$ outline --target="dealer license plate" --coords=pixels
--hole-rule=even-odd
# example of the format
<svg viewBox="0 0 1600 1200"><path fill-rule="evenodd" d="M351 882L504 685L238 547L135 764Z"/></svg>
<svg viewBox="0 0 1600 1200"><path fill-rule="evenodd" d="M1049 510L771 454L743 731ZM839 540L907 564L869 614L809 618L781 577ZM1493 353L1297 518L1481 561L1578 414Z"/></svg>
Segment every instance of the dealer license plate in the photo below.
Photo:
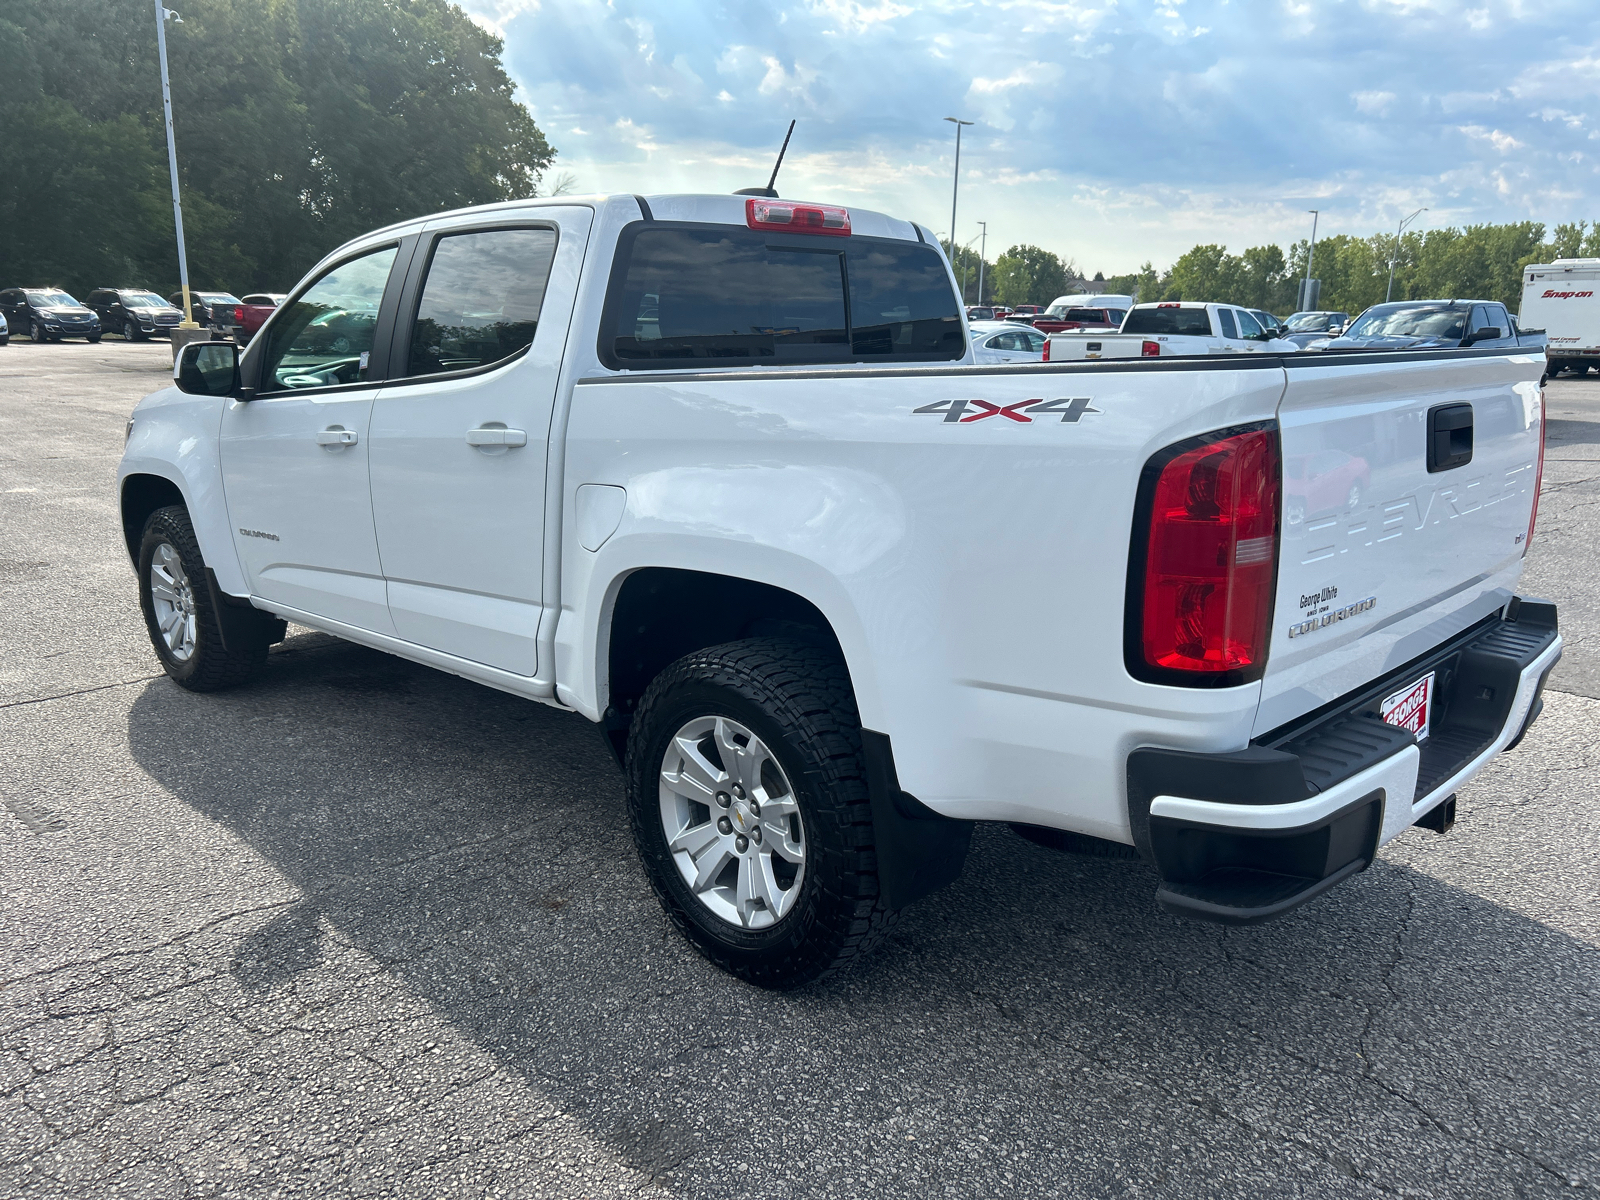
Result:
<svg viewBox="0 0 1600 1200"><path fill-rule="evenodd" d="M1432 697L1435 681L1435 673L1430 673L1384 699L1380 706L1380 718L1388 723L1412 731L1420 742L1429 736Z"/></svg>

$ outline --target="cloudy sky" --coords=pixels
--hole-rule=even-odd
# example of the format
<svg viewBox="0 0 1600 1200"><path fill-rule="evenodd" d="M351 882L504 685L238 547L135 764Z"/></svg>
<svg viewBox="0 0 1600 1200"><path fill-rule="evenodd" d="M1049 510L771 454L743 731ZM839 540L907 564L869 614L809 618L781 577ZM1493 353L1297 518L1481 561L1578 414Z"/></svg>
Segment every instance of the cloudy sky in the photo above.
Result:
<svg viewBox="0 0 1600 1200"><path fill-rule="evenodd" d="M867 206L949 229L954 115L977 122L963 133L958 234L963 243L987 220L989 257L1013 242L1034 242L1073 260L1088 273L1132 270L1147 256L1161 266L1198 241L1222 241L1235 251L1271 240L1285 246L1309 233L1309 208L1323 210L1319 232L1369 234L1426 205L1419 228L1484 221L1600 218L1600 2L1589 0L1002 0L989 3L833 0L686 4L665 0L464 0L468 12L506 38L505 62L580 191L724 191L764 183L790 117L799 121L777 188L784 196Z"/></svg>

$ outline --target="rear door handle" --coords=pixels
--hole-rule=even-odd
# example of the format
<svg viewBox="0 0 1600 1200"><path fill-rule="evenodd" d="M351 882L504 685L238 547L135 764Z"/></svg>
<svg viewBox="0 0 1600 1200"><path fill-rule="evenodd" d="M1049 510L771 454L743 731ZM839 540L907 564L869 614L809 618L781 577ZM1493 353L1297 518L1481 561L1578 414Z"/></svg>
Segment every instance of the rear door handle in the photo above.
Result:
<svg viewBox="0 0 1600 1200"><path fill-rule="evenodd" d="M481 427L467 431L466 436L467 445L476 446L492 446L521 447L527 444L527 433L522 430L499 427Z"/></svg>
<svg viewBox="0 0 1600 1200"><path fill-rule="evenodd" d="M319 431L316 435L317 445L332 446L353 445L357 443L358 437L356 432L335 427Z"/></svg>

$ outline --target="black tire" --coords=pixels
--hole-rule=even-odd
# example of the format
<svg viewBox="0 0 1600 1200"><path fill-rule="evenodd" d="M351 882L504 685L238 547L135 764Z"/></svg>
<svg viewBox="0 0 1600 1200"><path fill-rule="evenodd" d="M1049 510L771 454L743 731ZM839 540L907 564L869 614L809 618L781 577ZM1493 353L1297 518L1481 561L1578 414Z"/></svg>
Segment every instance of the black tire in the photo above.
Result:
<svg viewBox="0 0 1600 1200"><path fill-rule="evenodd" d="M737 641L697 651L670 665L650 684L633 717L626 758L627 798L634 838L649 877L670 918L702 954L727 971L757 986L788 989L828 977L874 946L894 923L896 914L884 906L879 893L871 814L854 696L844 664L830 651L797 642L766 638ZM670 740L688 721L711 715L733 718L764 741L788 777L799 809L807 853L800 895L786 915L765 929L749 930L717 916L691 892L673 859L660 813L659 776Z"/></svg>
<svg viewBox="0 0 1600 1200"><path fill-rule="evenodd" d="M177 684L194 692L209 692L236 686L251 677L265 663L270 637L264 625L258 634L248 636L241 631L225 649L206 583L206 568L188 513L183 506L169 506L152 513L145 525L139 549L138 574L140 601L151 642L165 673ZM178 659L170 650L159 628L151 584L153 559L162 544L171 545L189 581L195 629L194 646L186 659Z"/></svg>
<svg viewBox="0 0 1600 1200"><path fill-rule="evenodd" d="M37 344L42 344L48 340L48 336L41 325L36 320L30 320L30 337L33 342Z"/></svg>
<svg viewBox="0 0 1600 1200"><path fill-rule="evenodd" d="M95 344L100 342L102 335L97 333L95 334L90 334L86 335L86 340L91 344Z"/></svg>

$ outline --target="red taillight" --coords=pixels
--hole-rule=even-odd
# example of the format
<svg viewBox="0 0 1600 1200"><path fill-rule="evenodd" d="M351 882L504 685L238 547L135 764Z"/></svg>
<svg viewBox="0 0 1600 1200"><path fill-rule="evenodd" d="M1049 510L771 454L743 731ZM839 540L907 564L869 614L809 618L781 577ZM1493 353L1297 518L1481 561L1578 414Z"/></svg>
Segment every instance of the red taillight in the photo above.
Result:
<svg viewBox="0 0 1600 1200"><path fill-rule="evenodd" d="M1533 538L1537 518L1545 459L1547 416L1544 400L1543 389L1540 389L1540 436L1533 501L1527 533L1524 543L1523 555L1525 556Z"/></svg>
<svg viewBox="0 0 1600 1200"><path fill-rule="evenodd" d="M1150 495L1148 537L1144 554L1138 662L1142 675L1181 683L1184 675L1231 683L1259 677L1268 649L1279 532L1280 469L1276 429L1249 430L1181 450L1161 467Z"/></svg>
<svg viewBox="0 0 1600 1200"><path fill-rule="evenodd" d="M244 313L243 307L237 306L234 309L234 321L242 324Z"/></svg>
<svg viewBox="0 0 1600 1200"><path fill-rule="evenodd" d="M1042 361L1046 362L1050 362L1050 340L1047 336L1044 343Z"/></svg>
<svg viewBox="0 0 1600 1200"><path fill-rule="evenodd" d="M1150 340L1142 340L1141 356L1146 357L1160 356L1160 343Z"/></svg>
<svg viewBox="0 0 1600 1200"><path fill-rule="evenodd" d="M751 197L747 202L747 224L751 229L778 230L799 233L849 236L851 231L849 212L846 208Z"/></svg>

